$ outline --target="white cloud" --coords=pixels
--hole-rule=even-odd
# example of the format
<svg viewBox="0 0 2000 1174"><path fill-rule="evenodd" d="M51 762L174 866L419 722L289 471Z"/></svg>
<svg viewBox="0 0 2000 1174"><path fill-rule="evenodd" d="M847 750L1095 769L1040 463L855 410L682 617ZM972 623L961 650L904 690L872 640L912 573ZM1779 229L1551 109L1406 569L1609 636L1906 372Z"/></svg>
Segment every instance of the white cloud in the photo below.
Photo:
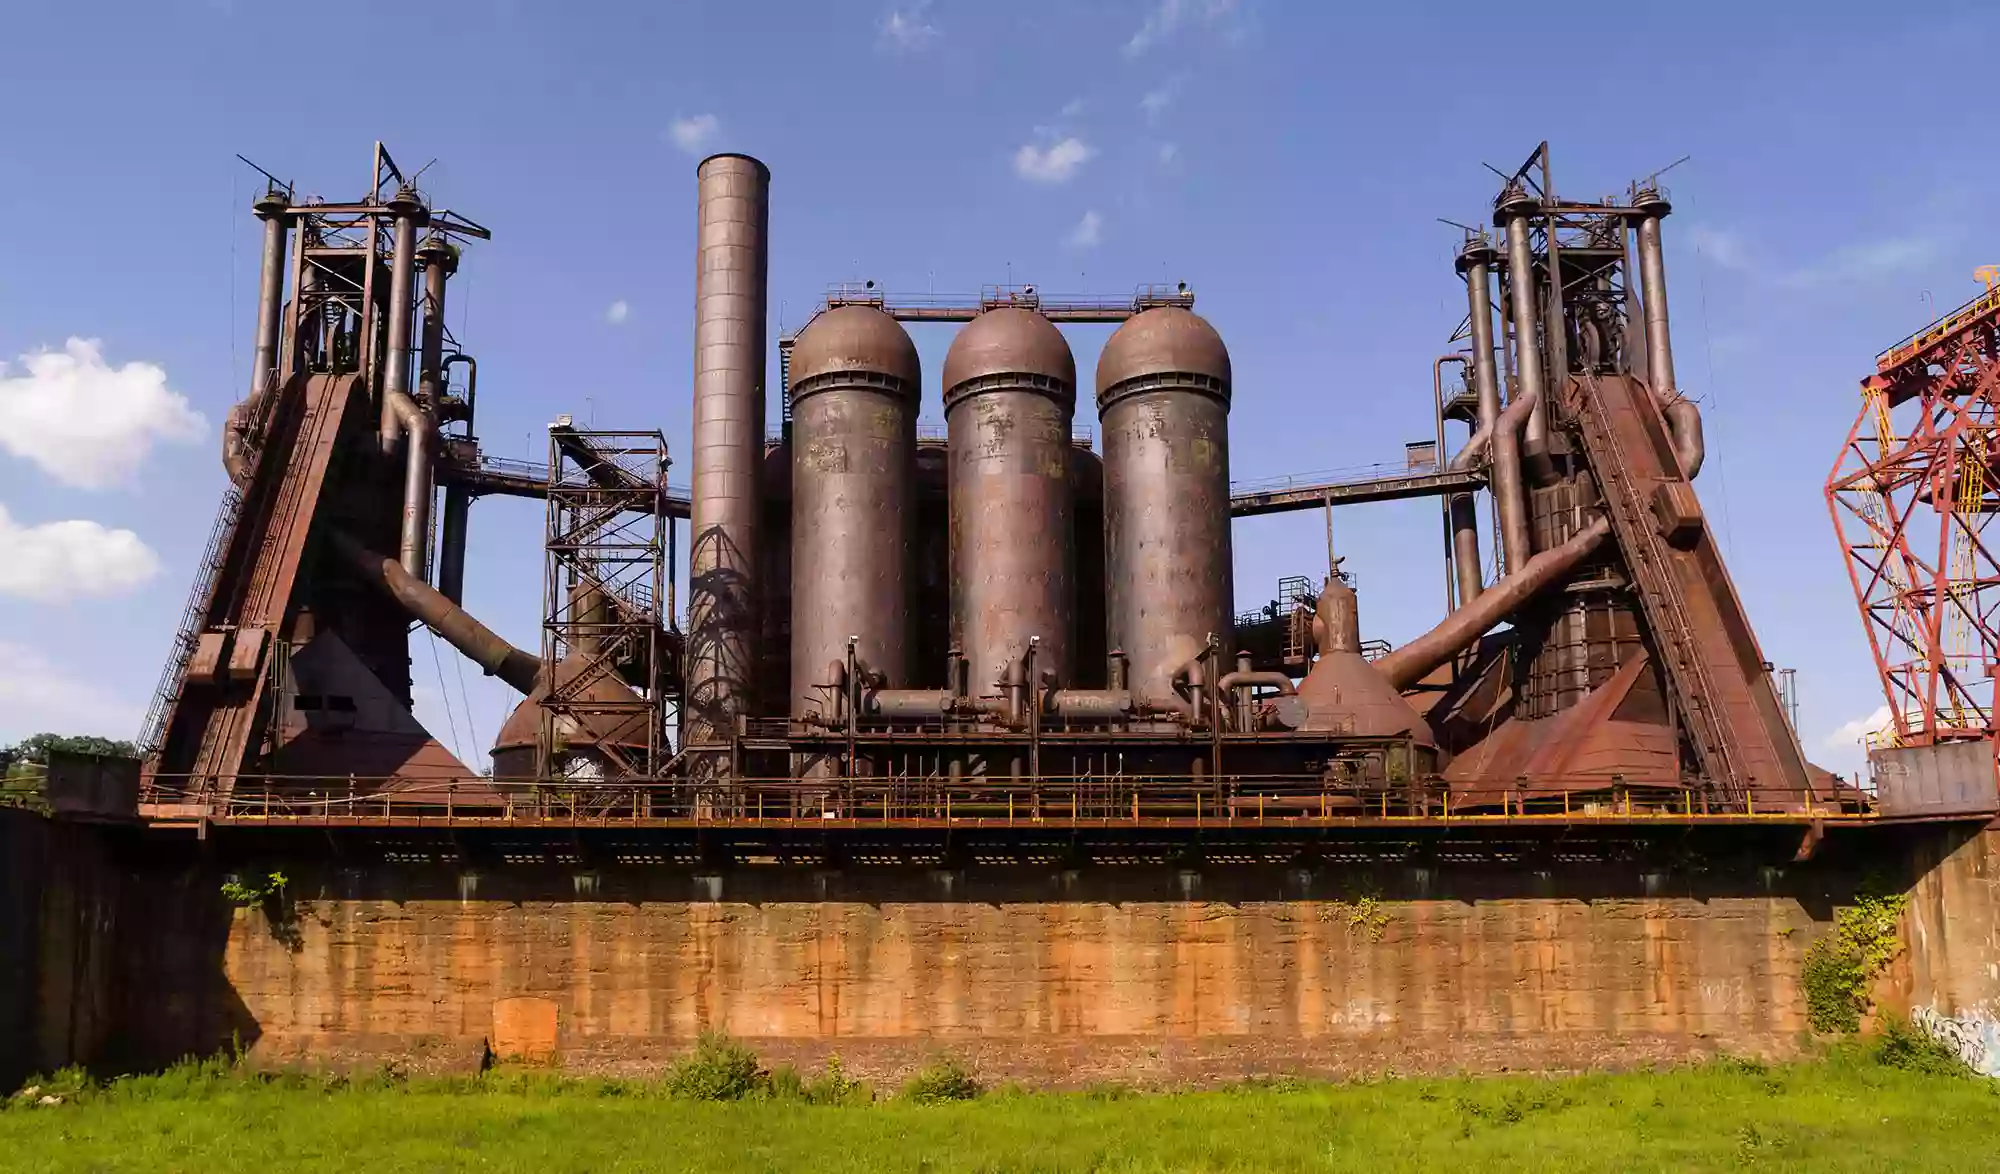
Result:
<svg viewBox="0 0 2000 1174"><path fill-rule="evenodd" d="M1938 260L1944 255L1949 240L1941 233L1921 232L1866 241L1837 249L1820 260L1781 276L1780 283L1795 288L1861 284L1912 271Z"/></svg>
<svg viewBox="0 0 2000 1174"><path fill-rule="evenodd" d="M880 42L886 48L900 53L917 54L928 48L940 35L939 29L926 18L931 0L919 0L906 8L892 9L880 22Z"/></svg>
<svg viewBox="0 0 2000 1174"><path fill-rule="evenodd" d="M1177 158L1178 152L1177 144L1170 142L1161 143L1158 149L1158 159L1163 164L1170 164Z"/></svg>
<svg viewBox="0 0 2000 1174"><path fill-rule="evenodd" d="M42 602L63 602L73 598L112 596L131 592L153 578L161 570L158 556L130 529L111 530L92 520L68 520L23 527L0 505L0 593Z"/></svg>
<svg viewBox="0 0 2000 1174"><path fill-rule="evenodd" d="M1853 719L1839 726L1826 736L1823 745L1826 750L1853 752L1867 734L1883 729L1891 724L1891 711L1884 705L1864 717Z"/></svg>
<svg viewBox="0 0 2000 1174"><path fill-rule="evenodd" d="M1178 82L1174 81L1148 91L1140 98L1139 107L1149 122L1157 122L1173 103L1178 93Z"/></svg>
<svg viewBox="0 0 2000 1174"><path fill-rule="evenodd" d="M1732 230L1703 224L1695 224L1691 230L1691 238L1697 250L1702 256L1723 268L1745 272L1751 268L1749 248L1741 234Z"/></svg>
<svg viewBox="0 0 2000 1174"><path fill-rule="evenodd" d="M1078 118L1084 111L1087 106L1082 98L1076 98L1067 103L1058 111L1058 118L1066 120Z"/></svg>
<svg viewBox="0 0 2000 1174"><path fill-rule="evenodd" d="M0 448L34 463L62 484L95 490L129 482L156 442L194 442L206 433L207 423L182 394L169 389L163 368L148 362L130 362L115 368L104 361L99 340L72 337L61 352L46 350L20 357L18 374L0 363Z"/></svg>
<svg viewBox="0 0 2000 1174"><path fill-rule="evenodd" d="M687 117L676 118L670 127L669 136L682 151L692 155L702 154L719 129L719 122L715 114L703 113Z"/></svg>
<svg viewBox="0 0 2000 1174"><path fill-rule="evenodd" d="M1068 181L1081 165L1096 154L1095 150L1076 137L1067 137L1045 148L1039 148L1032 143L1021 146L1014 156L1015 171L1023 178L1040 183L1057 184Z"/></svg>
<svg viewBox="0 0 2000 1174"><path fill-rule="evenodd" d="M1123 52L1129 59L1141 56L1191 21L1210 23L1228 15L1236 9L1238 0L1159 0L1125 46Z"/></svg>
<svg viewBox="0 0 2000 1174"><path fill-rule="evenodd" d="M1954 238L1949 232L1928 229L1891 235L1843 246L1805 264L1787 268L1761 256L1744 234L1729 228L1697 223L1690 232L1698 254L1718 267L1786 288L1798 290L1858 286L1919 270L1944 258Z"/></svg>
<svg viewBox="0 0 2000 1174"><path fill-rule="evenodd" d="M92 678L69 670L32 648L0 640L0 741L11 743L32 734L45 731L76 735L95 735L122 739L134 737L144 716L139 705L103 691Z"/></svg>
<svg viewBox="0 0 2000 1174"><path fill-rule="evenodd" d="M1088 210L1067 237L1066 242L1070 247L1083 248L1097 246L1101 240L1102 217L1094 210Z"/></svg>
<svg viewBox="0 0 2000 1174"><path fill-rule="evenodd" d="M627 321L630 315L630 307L627 301L621 299L611 303L606 312L606 321L613 325L622 325Z"/></svg>

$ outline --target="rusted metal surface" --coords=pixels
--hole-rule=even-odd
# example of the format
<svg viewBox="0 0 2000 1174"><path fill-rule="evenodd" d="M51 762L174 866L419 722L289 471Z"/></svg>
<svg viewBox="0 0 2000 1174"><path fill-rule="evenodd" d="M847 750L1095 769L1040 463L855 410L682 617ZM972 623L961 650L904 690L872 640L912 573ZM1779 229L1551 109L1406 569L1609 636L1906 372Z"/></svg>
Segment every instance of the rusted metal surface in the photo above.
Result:
<svg viewBox="0 0 2000 1174"><path fill-rule="evenodd" d="M823 314L797 336L792 359L791 566L803 570L792 581L790 712L796 717L818 708L822 699L813 678L829 662L842 659L852 638L859 662L894 688L910 685L912 530L915 519L915 425L921 393L921 369L915 349L903 327L877 309L848 305Z"/></svg>
<svg viewBox="0 0 2000 1174"><path fill-rule="evenodd" d="M1278 484L1262 482L1232 486L1230 509L1231 517L1253 517L1278 513L1320 509L1329 504L1337 506L1438 496L1472 491L1485 486L1485 474L1474 469L1420 474L1385 473L1348 479L1321 480L1308 477L1274 479Z"/></svg>
<svg viewBox="0 0 2000 1174"><path fill-rule="evenodd" d="M1338 573L1323 586L1316 603L1314 633L1319 655L1297 690L1306 714L1300 729L1366 737L1409 736L1427 747L1434 741L1427 723L1400 694L1398 684L1383 672L1379 662L1372 663L1362 657L1357 594ZM1404 771L1419 771L1418 764L1404 762Z"/></svg>
<svg viewBox="0 0 2000 1174"><path fill-rule="evenodd" d="M1996 790L1996 764L1993 744L1980 741L1956 741L1925 746L1872 748L1868 756L1876 789L1879 813L1888 818L1927 818L2000 814L2000 790Z"/></svg>
<svg viewBox="0 0 2000 1174"><path fill-rule="evenodd" d="M764 442L769 172L760 161L740 155L718 155L703 161L697 169L698 202L693 399L693 477L686 682L687 698L685 741L696 746L720 741L756 694L758 482Z"/></svg>
<svg viewBox="0 0 2000 1174"><path fill-rule="evenodd" d="M1591 555L1610 533L1610 523L1598 518L1559 547L1534 555L1521 569L1500 580L1469 605L1458 610L1431 631L1374 662L1374 667L1397 689L1408 688L1480 639L1486 632L1567 575Z"/></svg>
<svg viewBox="0 0 2000 1174"><path fill-rule="evenodd" d="M1037 668L1067 682L1071 668L1073 532L1068 464L1075 389L1075 363L1063 336L1045 319L1027 309L1001 308L982 314L956 336L944 362L945 407L950 439L948 449L953 642L970 665L972 696L994 695L1008 670L1038 642Z"/></svg>
<svg viewBox="0 0 2000 1174"><path fill-rule="evenodd" d="M1536 211L1539 203L1517 183L1510 183L1496 200L1495 224L1504 230L1508 262L1506 278L1512 328L1516 346L1516 399L1528 399L1532 405L1522 433L1523 450L1532 460L1546 451L1548 438L1546 416L1547 393L1543 351L1537 344L1542 314L1536 279L1537 264L1530 236L1530 216Z"/></svg>
<svg viewBox="0 0 2000 1174"><path fill-rule="evenodd" d="M1233 648L1233 563L1228 505L1230 362L1222 340L1204 320L1181 308L1148 309L1119 328L1106 343L1097 366L1097 396L1104 437L1105 586L1109 645L1127 656L1130 690L1141 703L1166 704L1174 700L1172 674L1214 641Z"/></svg>
<svg viewBox="0 0 2000 1174"><path fill-rule="evenodd" d="M1571 380L1563 413L1573 421L1600 486L1621 553L1636 586L1651 636L1675 695L1676 710L1688 730L1701 773L1732 794L1754 795L1771 789L1794 792L1809 788L1807 765L1777 697L1771 675L1712 535L1704 525L1683 547L1668 544L1650 508L1652 495L1660 485L1683 481L1663 418L1649 390L1635 378L1606 376Z"/></svg>
<svg viewBox="0 0 2000 1174"><path fill-rule="evenodd" d="M1849 800L1828 799L1810 790L1775 798L1770 806L1728 805L1683 786L1577 774L1538 780L1546 786L1525 789L1516 778L1365 788L1333 788L1319 775L1244 776L1231 780L1231 798L1218 801L1215 788L1161 780L1047 777L1015 783L994 779L923 782L848 780L836 807L824 807L825 782L792 777L740 778L744 803L704 804L690 783L565 783L495 789L492 780L472 775L457 783L435 783L419 795L398 794L372 779L307 795L307 780L248 781L206 818L224 826L365 827L612 827L663 829L727 828L806 832L927 829L1047 831L1120 828L1183 832L1200 829L1667 826L1837 823L1863 825L1878 818ZM188 818L196 789L162 778L141 815L158 820Z"/></svg>
<svg viewBox="0 0 2000 1174"><path fill-rule="evenodd" d="M363 401L357 377L315 374L288 385L266 445L272 459L258 459L239 519L225 543L227 553L206 607L205 633L226 636L231 647L254 642L262 649L279 633L293 597L308 536L323 499L323 489L346 412ZM167 718L161 746L148 773L195 773L211 780L225 793L252 750L269 677L260 664L245 678L224 680L208 687L182 686Z"/></svg>
<svg viewBox="0 0 2000 1174"><path fill-rule="evenodd" d="M462 608L409 573L396 561L370 551L346 533L335 531L329 536L333 547L362 580L386 593L415 620L428 626L491 675L496 676L524 694L534 691L542 664L540 657L512 646Z"/></svg>

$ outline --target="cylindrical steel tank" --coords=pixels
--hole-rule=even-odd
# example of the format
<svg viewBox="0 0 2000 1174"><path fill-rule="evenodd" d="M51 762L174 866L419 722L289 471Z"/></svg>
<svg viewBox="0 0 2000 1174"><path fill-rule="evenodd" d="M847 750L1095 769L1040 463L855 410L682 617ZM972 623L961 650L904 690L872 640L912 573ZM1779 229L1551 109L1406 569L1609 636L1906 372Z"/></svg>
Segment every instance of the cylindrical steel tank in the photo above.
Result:
<svg viewBox="0 0 2000 1174"><path fill-rule="evenodd" d="M1107 341L1097 365L1096 382L1104 449L1104 515L1108 643L1129 658L1129 687L1139 702L1161 704L1174 700L1173 675L1214 640L1225 649L1234 643L1228 433L1232 367L1223 341L1205 320L1184 308L1150 308L1126 322Z"/></svg>
<svg viewBox="0 0 2000 1174"><path fill-rule="evenodd" d="M726 153L706 159L698 166L698 218L692 437L693 456L684 745L697 746L726 738L735 718L754 698L755 674L758 483L764 443L769 171L759 160Z"/></svg>
<svg viewBox="0 0 2000 1174"><path fill-rule="evenodd" d="M825 676L825 665L845 658L848 638L855 636L857 660L895 689L908 686L915 426L921 395L920 362L908 334L889 315L873 308L849 305L818 316L798 335L792 350L791 566L798 569L791 596L791 713L801 717L824 707L814 687Z"/></svg>
<svg viewBox="0 0 2000 1174"><path fill-rule="evenodd" d="M1030 310L1008 307L984 312L961 330L948 350L943 371L948 437L952 638L968 662L970 692L975 696L996 695L1008 671L1038 637L1037 670L1065 683L1071 671L1073 533L1068 464L1075 395L1075 363L1067 343L1054 325Z"/></svg>

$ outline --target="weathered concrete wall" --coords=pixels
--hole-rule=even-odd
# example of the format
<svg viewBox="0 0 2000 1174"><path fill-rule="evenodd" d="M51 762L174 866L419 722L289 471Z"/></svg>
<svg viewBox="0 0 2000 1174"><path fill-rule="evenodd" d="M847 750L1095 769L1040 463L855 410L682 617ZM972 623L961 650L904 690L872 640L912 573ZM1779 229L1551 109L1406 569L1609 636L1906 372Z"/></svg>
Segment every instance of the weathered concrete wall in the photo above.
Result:
<svg viewBox="0 0 2000 1174"><path fill-rule="evenodd" d="M10 1089L30 1072L51 1070L103 1050L114 1020L116 912L121 884L97 829L54 822L19 808L0 808L0 1089Z"/></svg>
<svg viewBox="0 0 2000 1174"><path fill-rule="evenodd" d="M661 1065L705 1029L744 1037L769 1059L811 1064L837 1052L851 1070L887 1076L947 1047L993 1075L1067 1080L1219 1077L1254 1073L1567 1067L1632 1064L1723 1050L1776 1054L1791 1048L1805 1021L1798 967L1830 898L1817 875L1757 874L1742 888L1598 870L1533 875L1414 869L1356 876L1239 867L1204 875L1149 869L830 873L749 871L716 878L662 869L616 876L513 868L480 875L414 868L293 875L292 920L275 927L258 911L238 913L227 943L226 980L257 1026L256 1054L265 1060L363 1058L402 1048L462 1057L488 1039L498 1053L557 1060L570 1069L637 1071Z"/></svg>
<svg viewBox="0 0 2000 1174"><path fill-rule="evenodd" d="M2000 994L2000 833L1886 832L1845 855L1792 866L1709 863L1668 871L1608 862L1468 863L1442 851L1430 866L1327 864L1313 870L1217 863L1198 873L1154 866L794 869L760 865L717 874L642 861L600 871L536 864L346 863L333 847L257 859L291 877L285 902L237 910L220 893L225 868L203 847L8 816L0 833L0 1057L16 1071L80 1060L110 1067L155 1065L236 1045L261 1062L469 1068L491 1050L587 1071L646 1072L666 1064L704 1029L745 1037L768 1061L816 1065L832 1053L861 1076L892 1079L943 1047L994 1079L1183 1081L1280 1072L1327 1074L1629 1065L1724 1051L1784 1055L1806 1026L1799 974L1806 949L1865 871L1910 872L1907 950L1883 985L1889 998L1932 1015L1989 1015Z"/></svg>
<svg viewBox="0 0 2000 1174"><path fill-rule="evenodd" d="M1970 1066L1989 1075L2000 1076L2000 824L1981 833L1954 832L1928 838L1915 845L1911 863L1914 877L1902 935L1907 950L1892 969L1890 998L1955 1046Z"/></svg>

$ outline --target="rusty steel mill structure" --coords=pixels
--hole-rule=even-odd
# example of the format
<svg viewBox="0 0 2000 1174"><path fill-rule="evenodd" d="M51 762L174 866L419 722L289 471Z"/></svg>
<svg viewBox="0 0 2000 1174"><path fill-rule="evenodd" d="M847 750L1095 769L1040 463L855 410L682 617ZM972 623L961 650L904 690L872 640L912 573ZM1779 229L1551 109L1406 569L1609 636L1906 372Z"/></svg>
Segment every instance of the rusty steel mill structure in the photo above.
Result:
<svg viewBox="0 0 2000 1174"><path fill-rule="evenodd" d="M159 826L419 830L647 834L708 861L988 852L1193 854L1204 844L1301 846L1369 835L1569 836L1579 829L1791 828L1784 851L1808 851L1824 826L1877 819L1872 795L1808 765L1691 485L1703 462L1702 415L1676 385L1662 237L1669 199L1653 180L1599 203L1557 197L1545 145L1508 178L1456 258L1467 314L1431 370L1435 430L1399 467L1361 478L1233 483L1230 405L1269 389L1237 386L1228 348L1183 286L1146 286L1129 298L1056 300L1028 287L991 287L976 299L896 298L867 285L834 287L803 327L772 344L767 315L772 173L758 160L721 154L698 166L690 492L672 487L661 433L551 427L547 467L486 457L473 433L477 364L443 326L451 276L484 227L431 203L379 148L370 193L351 204L302 203L276 181L252 209L266 229L252 387L228 419L224 457L232 484L148 728L142 814ZM1433 629L1396 648L1367 640L1364 604L1331 548L1333 507L1420 495L1440 498L1450 607ZM515 649L459 606L470 502L496 492L546 500L543 646ZM458 760L412 717L408 633L420 623L524 695L484 771ZM1287 510L1327 512L1329 573L1290 581L1271 605L1237 615L1231 519ZM919 429L926 379L906 323L956 329L939 376L945 435ZM1063 326L1117 323L1093 371L1079 371ZM1079 395L1094 392L1101 448L1075 426ZM672 587L683 556L690 586L684 623Z"/></svg>

